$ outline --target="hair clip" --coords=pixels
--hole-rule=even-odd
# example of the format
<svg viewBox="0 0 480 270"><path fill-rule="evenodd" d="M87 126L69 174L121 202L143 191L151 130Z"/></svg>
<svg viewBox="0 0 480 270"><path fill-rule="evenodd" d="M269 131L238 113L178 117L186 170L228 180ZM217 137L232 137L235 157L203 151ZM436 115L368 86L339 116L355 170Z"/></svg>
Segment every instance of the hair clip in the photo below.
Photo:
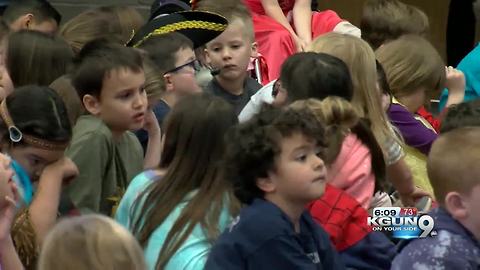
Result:
<svg viewBox="0 0 480 270"><path fill-rule="evenodd" d="M127 45L131 42L135 35L135 31L133 28L131 34L129 38L124 44L124 46L129 46Z"/></svg>

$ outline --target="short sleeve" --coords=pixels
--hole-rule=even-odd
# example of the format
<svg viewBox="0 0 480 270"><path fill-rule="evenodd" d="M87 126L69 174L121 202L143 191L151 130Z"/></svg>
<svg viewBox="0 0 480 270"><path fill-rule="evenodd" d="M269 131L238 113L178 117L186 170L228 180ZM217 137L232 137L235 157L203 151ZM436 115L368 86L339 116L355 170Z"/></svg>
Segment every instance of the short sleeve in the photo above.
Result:
<svg viewBox="0 0 480 270"><path fill-rule="evenodd" d="M105 173L108 165L108 161L112 159L110 150L108 138L101 133L91 132L75 139L65 153L76 165L80 173L77 177L66 189L67 192L72 202L82 213L99 212L101 203L103 182Z"/></svg>

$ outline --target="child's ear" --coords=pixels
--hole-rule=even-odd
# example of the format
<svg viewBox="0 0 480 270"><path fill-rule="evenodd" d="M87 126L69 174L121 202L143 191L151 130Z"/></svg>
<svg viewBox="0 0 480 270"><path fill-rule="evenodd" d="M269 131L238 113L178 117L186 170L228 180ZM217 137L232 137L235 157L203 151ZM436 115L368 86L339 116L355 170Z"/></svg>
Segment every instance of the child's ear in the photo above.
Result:
<svg viewBox="0 0 480 270"><path fill-rule="evenodd" d="M257 51L258 47L257 42L253 42L251 45L251 57L253 58L257 58L258 56L258 49Z"/></svg>
<svg viewBox="0 0 480 270"><path fill-rule="evenodd" d="M165 83L165 89L167 93L168 93L174 90L174 84L170 73L167 73L163 75L164 85Z"/></svg>
<svg viewBox="0 0 480 270"><path fill-rule="evenodd" d="M276 187L276 186L273 180L268 176L266 177L261 177L257 179L256 184L259 189L266 193L271 193L275 191Z"/></svg>
<svg viewBox="0 0 480 270"><path fill-rule="evenodd" d="M34 15L30 13L25 15L24 15L22 19L22 28L25 29L30 29L33 23Z"/></svg>
<svg viewBox="0 0 480 270"><path fill-rule="evenodd" d="M206 47L203 52L204 52L205 61L208 66L212 65L211 64L211 60L210 57L209 52Z"/></svg>
<svg viewBox="0 0 480 270"><path fill-rule="evenodd" d="M449 192L445 197L445 207L450 214L451 214L454 219L459 220L464 220L468 215L467 207L463 199L461 194L457 192Z"/></svg>
<svg viewBox="0 0 480 270"><path fill-rule="evenodd" d="M94 96L87 94L86 96L85 94L82 100L82 101L86 110L91 114L93 115L97 115L101 112L101 108L99 100Z"/></svg>

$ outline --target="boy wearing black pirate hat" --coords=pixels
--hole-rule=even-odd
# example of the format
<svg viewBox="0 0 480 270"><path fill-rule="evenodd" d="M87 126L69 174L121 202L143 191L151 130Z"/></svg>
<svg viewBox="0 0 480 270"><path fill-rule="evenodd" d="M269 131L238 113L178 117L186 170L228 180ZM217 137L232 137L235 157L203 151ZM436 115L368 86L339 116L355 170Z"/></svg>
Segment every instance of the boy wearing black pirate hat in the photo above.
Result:
<svg viewBox="0 0 480 270"><path fill-rule="evenodd" d="M138 48L146 52L149 58L155 65L158 74L164 78L165 91L162 95L160 101L153 107L153 111L160 125L172 107L182 98L202 91L197 81L197 76L202 66L194 54L194 49L202 46L222 33L226 28L228 24L225 18L215 13L200 11L175 11L184 7L179 0L163 0L158 2L160 6L152 7L151 18L134 36L126 45ZM147 131L141 130L136 133L145 150L148 142Z"/></svg>

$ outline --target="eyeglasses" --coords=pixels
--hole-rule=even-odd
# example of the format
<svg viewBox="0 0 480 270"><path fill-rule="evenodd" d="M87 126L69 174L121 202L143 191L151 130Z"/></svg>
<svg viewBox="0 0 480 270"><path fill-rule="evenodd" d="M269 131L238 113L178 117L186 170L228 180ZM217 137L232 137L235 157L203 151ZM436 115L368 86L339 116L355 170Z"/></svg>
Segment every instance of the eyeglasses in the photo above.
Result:
<svg viewBox="0 0 480 270"><path fill-rule="evenodd" d="M186 67L190 67L196 72L200 71L201 67L201 62L200 64L199 60L196 59L189 62L174 68L164 73L164 74L177 72L178 71Z"/></svg>

